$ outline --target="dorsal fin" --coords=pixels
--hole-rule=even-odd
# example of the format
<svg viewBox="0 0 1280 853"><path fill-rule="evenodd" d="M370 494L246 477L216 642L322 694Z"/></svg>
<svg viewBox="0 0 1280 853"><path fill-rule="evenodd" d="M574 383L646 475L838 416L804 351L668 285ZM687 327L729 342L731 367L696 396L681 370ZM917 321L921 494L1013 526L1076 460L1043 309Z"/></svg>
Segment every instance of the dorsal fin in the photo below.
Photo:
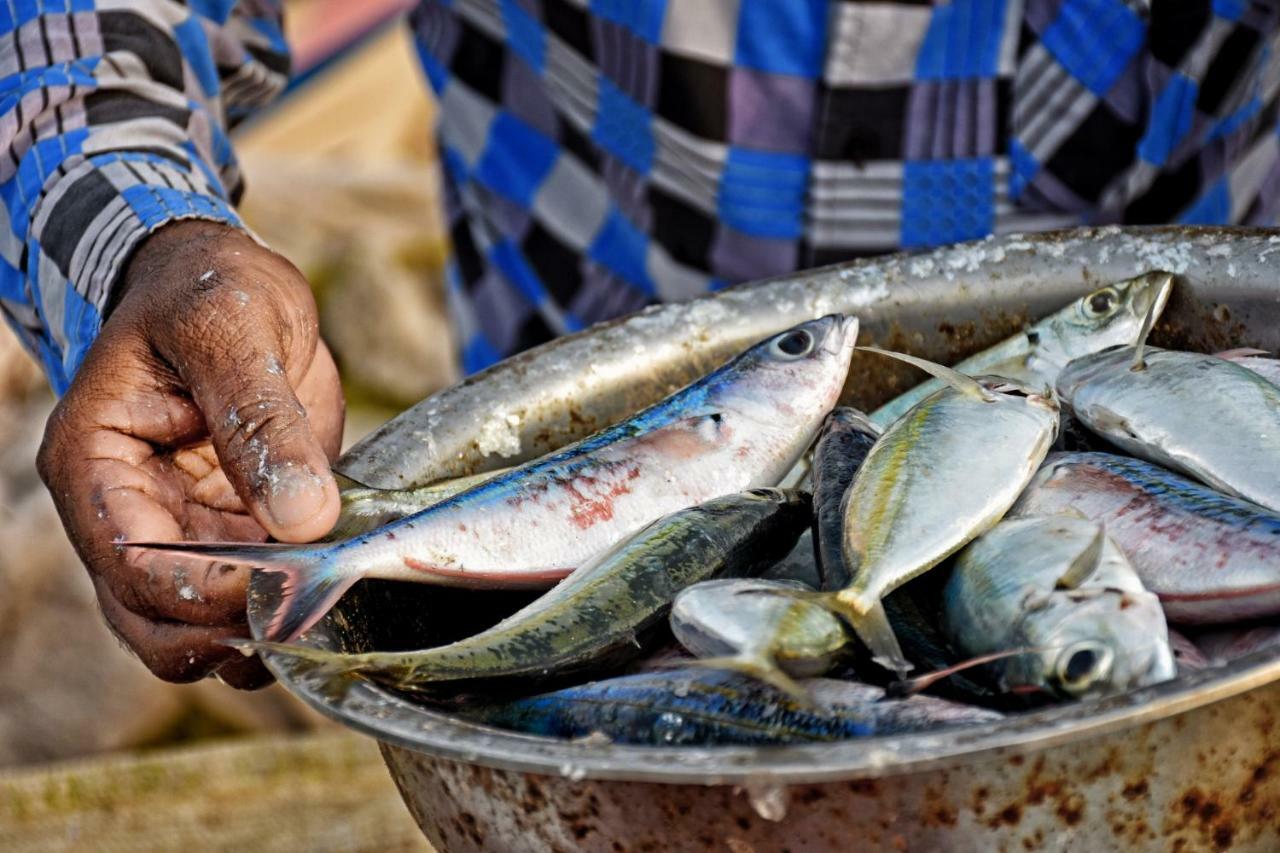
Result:
<svg viewBox="0 0 1280 853"><path fill-rule="evenodd" d="M1098 524L1096 534L1085 549L1074 559L1063 574L1058 580L1056 586L1060 589L1076 589L1090 577L1097 569L1101 559L1106 540L1106 534L1103 526Z"/></svg>
<svg viewBox="0 0 1280 853"><path fill-rule="evenodd" d="M340 491L345 491L351 489L364 489L372 491L384 491L380 488L370 486L336 470L332 470L331 472Z"/></svg>
<svg viewBox="0 0 1280 853"><path fill-rule="evenodd" d="M965 394L987 402L993 401L996 397L974 379L953 369L928 360L902 353L882 349L872 346L860 346L856 349L890 357L912 365L924 371L953 388Z"/></svg>
<svg viewBox="0 0 1280 853"><path fill-rule="evenodd" d="M1148 338L1153 328L1157 318L1164 308L1163 300L1155 299L1144 317L1136 344L1133 362L1130 369L1134 371L1141 371L1146 369L1145 356L1145 350ZM1150 274L1158 276L1159 272L1154 272ZM1172 277L1168 272L1163 274L1167 276Z"/></svg>

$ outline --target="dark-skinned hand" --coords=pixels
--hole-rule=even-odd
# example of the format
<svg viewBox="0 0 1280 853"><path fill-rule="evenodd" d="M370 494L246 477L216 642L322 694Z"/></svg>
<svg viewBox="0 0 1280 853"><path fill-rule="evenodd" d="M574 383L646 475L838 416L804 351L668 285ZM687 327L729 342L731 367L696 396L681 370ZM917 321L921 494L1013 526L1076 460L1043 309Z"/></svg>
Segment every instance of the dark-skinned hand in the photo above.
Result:
<svg viewBox="0 0 1280 853"><path fill-rule="evenodd" d="M305 278L292 264L236 229L213 222L181 221L164 226L140 244L116 289L115 303L72 384L50 417L38 459L39 472L53 497L68 535L92 577L103 613L112 629L159 678L190 682L213 673L233 686L252 688L271 680L261 663L223 645L225 639L246 636L247 569L119 546L122 541L222 540L307 542L327 533L339 511L338 493L328 465L340 448L344 406L335 364L317 332L316 306Z"/></svg>

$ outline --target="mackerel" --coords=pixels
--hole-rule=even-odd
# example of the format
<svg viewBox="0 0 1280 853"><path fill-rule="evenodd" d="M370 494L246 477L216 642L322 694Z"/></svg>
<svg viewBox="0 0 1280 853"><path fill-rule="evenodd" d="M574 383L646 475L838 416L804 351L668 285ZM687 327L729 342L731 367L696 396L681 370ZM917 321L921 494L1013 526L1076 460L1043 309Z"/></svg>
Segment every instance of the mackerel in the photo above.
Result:
<svg viewBox="0 0 1280 853"><path fill-rule="evenodd" d="M843 588L851 582L852 576L844 560L843 549L844 499L858 470L879 438L881 431L863 413L848 407L838 407L828 416L819 433L813 452L813 502L814 506L813 537L814 550L823 589L834 590Z"/></svg>
<svg viewBox="0 0 1280 853"><path fill-rule="evenodd" d="M1052 396L1000 377L975 379L909 356L889 354L932 372L948 382L891 425L871 450L852 482L845 503L843 554L853 578L841 591L818 594L833 610L847 619L880 664L903 673L911 668L899 646L880 599L894 589L934 567L1000 520L1040 465L1054 439L1058 421L1058 405Z"/></svg>
<svg viewBox="0 0 1280 853"><path fill-rule="evenodd" d="M1174 678L1176 672L1160 601L1146 590L1122 551L1107 536L1100 525L1084 519L1061 516L1008 519L974 541L958 555L944 593L943 623L950 640L964 653L977 656L1026 648L1027 653L1002 658L989 665L1000 671L1002 687L1015 691L1033 688L1073 698L1145 686Z"/></svg>
<svg viewBox="0 0 1280 853"><path fill-rule="evenodd" d="M1280 389L1254 372L1228 360L1204 354L1139 346L1101 352L1072 362L1058 377L1057 392L1087 428L1129 453L1186 474L1223 492L1280 512Z"/></svg>
<svg viewBox="0 0 1280 853"><path fill-rule="evenodd" d="M1280 517L1254 504L1222 494L1151 463L1107 453L1051 454L1012 510L1011 515L1075 514L1104 525L1108 534L1127 555L1146 588L1158 595L1170 620L1182 624L1230 622L1280 613Z"/></svg>
<svg viewBox="0 0 1280 853"><path fill-rule="evenodd" d="M978 724L1002 719L998 712L923 696L887 701L881 688L833 679L812 679L801 682L811 701L802 701L758 680L723 671L689 669L637 674L596 682L508 702L462 708L460 713L474 721L536 735L563 738L601 737L613 743L660 746L767 745L822 742Z"/></svg>
<svg viewBox="0 0 1280 853"><path fill-rule="evenodd" d="M1097 289L1028 327L1025 331L956 364L953 369L970 376L996 375L1012 379L1032 387L1053 387L1059 373L1073 359L1111 347L1136 343L1145 317L1152 313L1156 318L1162 313L1172 289L1173 279L1169 272L1155 271ZM894 399L874 412L871 417L873 423L883 429L930 394L942 387L942 381L933 379Z"/></svg>

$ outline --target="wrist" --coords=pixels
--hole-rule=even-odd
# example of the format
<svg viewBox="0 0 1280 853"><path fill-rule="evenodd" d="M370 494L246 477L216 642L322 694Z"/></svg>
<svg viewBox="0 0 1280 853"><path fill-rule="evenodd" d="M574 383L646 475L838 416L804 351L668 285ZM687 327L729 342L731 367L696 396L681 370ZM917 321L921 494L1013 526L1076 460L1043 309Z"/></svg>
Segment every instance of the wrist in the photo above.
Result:
<svg viewBox="0 0 1280 853"><path fill-rule="evenodd" d="M103 322L108 319L129 294L147 290L147 285L156 286L172 279L174 270L191 266L193 260L209 256L231 244L243 242L258 247L242 228L220 220L194 219L182 219L169 222L156 229L138 244L122 271L103 310Z"/></svg>

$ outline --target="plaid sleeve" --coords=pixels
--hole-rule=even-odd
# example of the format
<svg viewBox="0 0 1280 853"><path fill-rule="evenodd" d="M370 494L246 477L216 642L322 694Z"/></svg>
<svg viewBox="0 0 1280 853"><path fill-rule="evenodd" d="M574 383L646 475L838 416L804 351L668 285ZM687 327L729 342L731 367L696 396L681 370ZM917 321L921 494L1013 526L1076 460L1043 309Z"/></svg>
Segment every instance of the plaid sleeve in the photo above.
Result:
<svg viewBox="0 0 1280 853"><path fill-rule="evenodd" d="M173 219L198 218L241 224L230 205L237 197L241 183L225 127L283 89L289 68L279 6L274 0L28 0L0 3L0 213L0 308L25 345L41 360L55 392L64 392L98 331L112 287L133 248L149 233Z"/></svg>

